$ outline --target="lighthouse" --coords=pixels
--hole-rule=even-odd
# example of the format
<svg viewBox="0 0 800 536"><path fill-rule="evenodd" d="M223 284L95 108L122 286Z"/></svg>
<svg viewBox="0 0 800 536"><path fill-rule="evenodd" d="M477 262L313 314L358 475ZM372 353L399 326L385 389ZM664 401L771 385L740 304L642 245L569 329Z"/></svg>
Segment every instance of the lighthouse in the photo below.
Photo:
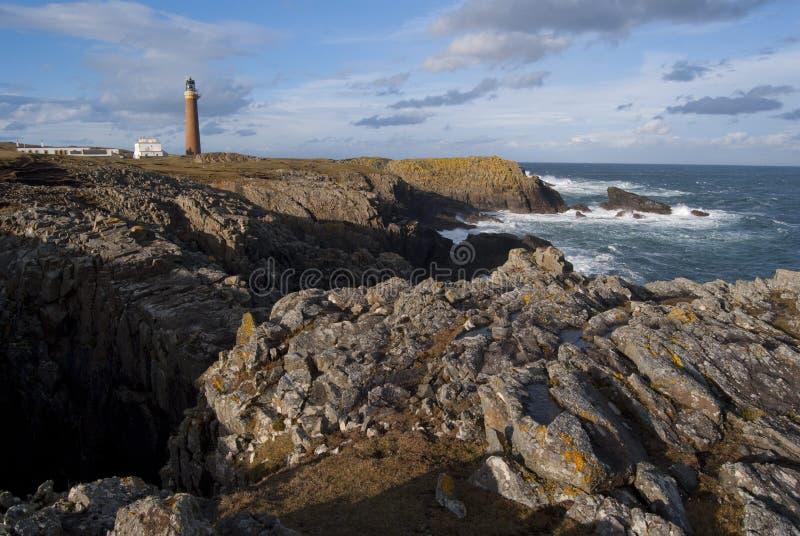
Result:
<svg viewBox="0 0 800 536"><path fill-rule="evenodd" d="M200 97L199 93L196 91L195 82L191 77L187 77L185 87L184 98L185 96L185 149L187 155L201 154L197 101Z"/></svg>

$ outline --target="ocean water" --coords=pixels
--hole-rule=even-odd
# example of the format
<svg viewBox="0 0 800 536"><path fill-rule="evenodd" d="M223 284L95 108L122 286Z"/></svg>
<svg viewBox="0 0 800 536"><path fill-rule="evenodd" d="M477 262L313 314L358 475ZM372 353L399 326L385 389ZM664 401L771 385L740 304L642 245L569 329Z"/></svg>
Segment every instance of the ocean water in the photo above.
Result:
<svg viewBox="0 0 800 536"><path fill-rule="evenodd" d="M480 222L476 229L456 229L441 233L456 241L463 240L469 232L509 232L518 235L532 234L549 240L562 250L578 271L585 274L616 274L638 283L684 276L697 281L749 279L772 276L776 268L800 270L800 167L788 167L649 165L521 163L526 172L537 175L557 189L568 205L587 204L592 210L579 219L573 210L557 215L494 213L502 222ZM616 211L601 210L599 203L607 199L606 188L616 186L669 204L674 208L671 215L644 214L646 218L615 217ZM691 209L698 209L711 213L708 217L692 216Z"/></svg>

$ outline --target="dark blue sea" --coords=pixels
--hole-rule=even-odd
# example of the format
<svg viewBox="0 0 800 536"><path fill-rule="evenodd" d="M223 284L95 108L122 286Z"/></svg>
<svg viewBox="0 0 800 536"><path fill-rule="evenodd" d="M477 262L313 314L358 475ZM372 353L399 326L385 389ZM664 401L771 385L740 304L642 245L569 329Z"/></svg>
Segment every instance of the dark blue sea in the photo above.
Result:
<svg viewBox="0 0 800 536"><path fill-rule="evenodd" d="M800 167L579 164L547 163L521 163L526 172L539 176L559 191L569 205L583 203L593 209L583 218L577 218L574 210L558 215L495 213L503 222L483 222L469 232L511 232L518 235L532 234L549 240L562 250L578 271L585 274L615 274L640 283L656 280L685 277L698 281L749 279L772 276L776 268L800 270ZM606 188L615 186L673 205L673 215L646 214L644 219L615 217L616 211L601 210L599 203L607 199ZM443 234L455 240L462 240L468 231L457 229ZM711 213L707 218L690 215L693 208Z"/></svg>

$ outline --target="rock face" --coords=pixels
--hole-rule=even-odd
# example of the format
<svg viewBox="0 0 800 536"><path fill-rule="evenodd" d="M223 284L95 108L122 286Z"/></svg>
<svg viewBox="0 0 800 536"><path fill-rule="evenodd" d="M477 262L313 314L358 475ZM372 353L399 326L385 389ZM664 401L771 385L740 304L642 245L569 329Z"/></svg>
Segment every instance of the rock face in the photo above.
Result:
<svg viewBox="0 0 800 536"><path fill-rule="evenodd" d="M799 340L781 327L797 303L800 273L779 272L774 279L754 282L696 284L683 280L634 287L615 277L585 279L568 269L562 256L552 247L530 252L513 249L507 262L487 279L443 284L429 280L414 286L398 279L371 288L307 291L285 297L274 306L269 320L252 328L245 318L235 347L204 373L202 397L170 442L170 461L164 470L165 484L195 492L234 490L258 480L278 445L287 445L280 455L293 464L319 455L348 434L371 436L410 426L437 435L484 442L490 457L471 481L527 506L571 505L568 516L583 523L638 533L689 534L695 521L709 514L687 511L687 494L670 474L679 463L713 481L717 473L704 465L710 452L732 452L730 461L755 454L775 461L776 476L767 477L761 465L749 469L759 478L781 479L788 490L793 485L798 426L788 415L800 404L795 386L800 379ZM719 497L738 502L746 491L763 511L745 510L745 526L778 527L794 523L792 491L778 491L769 501L761 496L769 486L737 478ZM786 507L774 507L779 497Z"/></svg>
<svg viewBox="0 0 800 536"><path fill-rule="evenodd" d="M10 459L39 459L33 468L4 463L0 477L9 486L26 488L47 477L80 479L118 470L155 478L170 431L181 419L183 410L196 402L194 382L221 350L231 345L240 319L246 309L257 314L275 300L276 283L253 295L247 287L248 275L259 269L271 274L298 274L277 283L297 288L301 270L314 267L316 280L322 284L340 267L359 280L367 270L384 270L391 274L407 274L411 265L399 255L360 248L345 250L314 243L238 196L186 181L135 171L110 168L72 175L71 184L48 184L44 177L29 185L30 176L0 183L0 196L5 204L0 219L0 370L3 383L0 398L3 407L14 407L9 425L30 442L3 442L0 451ZM449 240L440 255L447 257Z"/></svg>
<svg viewBox="0 0 800 536"><path fill-rule="evenodd" d="M25 502L18 501L14 507L0 509L0 533L22 536L196 536L297 536L296 532L286 528L273 516L242 511L234 515L218 515L215 502L183 493L174 494L147 484L137 477L112 477L73 487L66 493L53 493L52 481L42 484L37 492Z"/></svg>
<svg viewBox="0 0 800 536"><path fill-rule="evenodd" d="M629 192L616 187L609 187L607 191L608 195L608 201L601 203L601 207L607 210L617 210L647 212L662 214L671 214L672 211L670 205L652 200L646 197Z"/></svg>
<svg viewBox="0 0 800 536"><path fill-rule="evenodd" d="M492 156L487 157L414 159L404 160L358 159L363 163L394 173L416 189L459 201L482 210L506 210L523 213L553 213L566 211L567 207L559 194L537 177L527 177L518 163Z"/></svg>
<svg viewBox="0 0 800 536"><path fill-rule="evenodd" d="M569 528L609 534L797 533L800 526L800 423L800 273L778 270L772 279L699 284L683 279L634 286L617 277L583 278L552 243L488 235L460 245L491 260L482 276L460 281L412 276L417 260L402 249L422 245L426 226L403 220L409 185L383 171L335 180L311 174L274 186L243 180L224 191L190 181L116 167L58 174L36 159L37 165L0 176L0 404L13 440L1 442L0 487L0 534L293 534L265 510L312 524L327 500L336 509L345 503L321 497L328 484L342 478L358 487L359 475L345 464L307 485L304 475L331 460L348 459L371 472L397 437L415 437L403 445L428 462L425 475L404 474L407 468L389 465L407 484L370 497L358 506L363 513L380 501L395 501L420 481L427 484L415 496L427 517L447 516L442 525L408 526L406 532L463 533L497 493L506 509L535 509L534 518L552 516ZM318 269L320 283L248 292L246 274L268 268L274 271ZM383 266L397 277L334 286L328 278L341 266L358 275ZM432 249L458 266L480 266L479 261L436 246ZM271 509L276 496L289 488L299 500L282 511ZM94 479L126 467L142 477ZM441 449L469 445L457 464ZM318 200L323 194L355 208L349 212ZM148 483L161 464L164 490ZM394 224L404 238L386 251ZM45 475L54 477L23 499L20 489L31 490ZM517 245L498 268L492 269L506 248ZM66 480L85 480L60 494Z"/></svg>

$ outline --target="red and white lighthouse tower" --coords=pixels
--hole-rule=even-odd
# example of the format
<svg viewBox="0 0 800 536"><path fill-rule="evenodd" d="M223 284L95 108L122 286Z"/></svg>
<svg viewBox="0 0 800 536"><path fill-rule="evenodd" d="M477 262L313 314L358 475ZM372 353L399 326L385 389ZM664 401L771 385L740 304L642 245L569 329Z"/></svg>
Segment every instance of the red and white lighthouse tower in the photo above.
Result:
<svg viewBox="0 0 800 536"><path fill-rule="evenodd" d="M187 77L186 82L184 95L185 99L185 149L187 155L201 154L197 101L201 97L195 87L195 82L191 77Z"/></svg>

